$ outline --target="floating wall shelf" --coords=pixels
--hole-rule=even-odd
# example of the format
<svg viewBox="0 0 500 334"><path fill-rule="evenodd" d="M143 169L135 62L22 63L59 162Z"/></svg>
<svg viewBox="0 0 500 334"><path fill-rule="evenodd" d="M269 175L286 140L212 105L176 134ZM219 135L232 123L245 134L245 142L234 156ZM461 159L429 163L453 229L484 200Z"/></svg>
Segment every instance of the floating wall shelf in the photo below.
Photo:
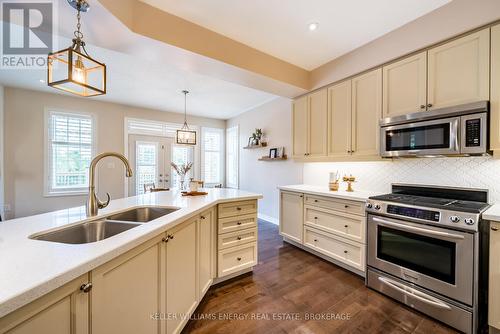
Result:
<svg viewBox="0 0 500 334"><path fill-rule="evenodd" d="M258 148L267 147L267 143L262 143L258 145L251 145L243 147L243 149L254 149Z"/></svg>
<svg viewBox="0 0 500 334"><path fill-rule="evenodd" d="M260 161L280 161L287 160L287 156L285 154L283 157L275 158L271 158L267 156L264 156L258 159Z"/></svg>

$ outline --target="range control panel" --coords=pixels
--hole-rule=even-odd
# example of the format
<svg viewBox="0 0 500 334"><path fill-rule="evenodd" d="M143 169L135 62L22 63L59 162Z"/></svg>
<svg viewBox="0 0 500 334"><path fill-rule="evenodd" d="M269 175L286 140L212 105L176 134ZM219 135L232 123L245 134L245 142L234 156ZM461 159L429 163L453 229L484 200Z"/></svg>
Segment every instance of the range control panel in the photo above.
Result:
<svg viewBox="0 0 500 334"><path fill-rule="evenodd" d="M414 206L396 203L372 200L368 200L366 204L366 211L369 213L375 213L392 217L398 218L440 226L446 226L459 229L473 231L478 231L478 223L480 218L479 214L453 211Z"/></svg>

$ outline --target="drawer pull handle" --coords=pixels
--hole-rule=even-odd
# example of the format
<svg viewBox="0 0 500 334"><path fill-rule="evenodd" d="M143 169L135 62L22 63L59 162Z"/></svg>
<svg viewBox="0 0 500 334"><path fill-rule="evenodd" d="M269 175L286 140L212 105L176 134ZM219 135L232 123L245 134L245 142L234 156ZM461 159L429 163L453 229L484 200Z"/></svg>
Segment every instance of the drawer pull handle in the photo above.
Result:
<svg viewBox="0 0 500 334"><path fill-rule="evenodd" d="M80 286L80 290L85 293L87 293L91 291L92 287L92 283L90 282L88 283L83 284Z"/></svg>
<svg viewBox="0 0 500 334"><path fill-rule="evenodd" d="M237 225L241 225L243 223L241 222L237 222Z"/></svg>
<svg viewBox="0 0 500 334"><path fill-rule="evenodd" d="M493 231L497 231L500 230L496 227L493 227L492 225L491 230Z"/></svg>
<svg viewBox="0 0 500 334"><path fill-rule="evenodd" d="M344 253L347 254L349 252L346 250L344 250Z"/></svg>
<svg viewBox="0 0 500 334"><path fill-rule="evenodd" d="M430 108L434 105L431 103L430 103L426 105L428 106L426 107Z"/></svg>
<svg viewBox="0 0 500 334"><path fill-rule="evenodd" d="M240 211L243 209L241 207L237 207L237 210Z"/></svg>
<svg viewBox="0 0 500 334"><path fill-rule="evenodd" d="M348 207L349 209L349 205L348 205L343 206L347 209Z"/></svg>
<svg viewBox="0 0 500 334"><path fill-rule="evenodd" d="M314 217L315 220L319 219L317 218L319 217Z"/></svg>
<svg viewBox="0 0 500 334"><path fill-rule="evenodd" d="M348 228L350 226L348 225L344 225L345 228Z"/></svg>
<svg viewBox="0 0 500 334"><path fill-rule="evenodd" d="M241 240L242 239L239 235L237 238L237 240Z"/></svg>
<svg viewBox="0 0 500 334"><path fill-rule="evenodd" d="M425 109L426 106L424 105L420 105L421 110L422 109Z"/></svg>
<svg viewBox="0 0 500 334"><path fill-rule="evenodd" d="M199 217L203 220L205 220L207 218L204 216Z"/></svg>
<svg viewBox="0 0 500 334"><path fill-rule="evenodd" d="M314 242L317 242L319 240L315 239L314 238Z"/></svg>
<svg viewBox="0 0 500 334"><path fill-rule="evenodd" d="M240 257L238 257L237 260L240 261L243 259Z"/></svg>
<svg viewBox="0 0 500 334"><path fill-rule="evenodd" d="M319 201L316 199L313 201L317 203Z"/></svg>

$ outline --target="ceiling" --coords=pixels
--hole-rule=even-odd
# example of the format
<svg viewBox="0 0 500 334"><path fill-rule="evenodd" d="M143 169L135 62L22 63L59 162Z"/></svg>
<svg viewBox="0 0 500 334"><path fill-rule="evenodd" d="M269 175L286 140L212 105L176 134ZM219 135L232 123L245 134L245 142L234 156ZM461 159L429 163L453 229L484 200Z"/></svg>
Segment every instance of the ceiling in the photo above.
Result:
<svg viewBox="0 0 500 334"><path fill-rule="evenodd" d="M140 0L143 2L209 29L307 70L311 70L355 49L446 4L452 0L288 0L260 0L246 1L224 0ZM320 23L317 31L308 31L308 24L312 22Z"/></svg>
<svg viewBox="0 0 500 334"><path fill-rule="evenodd" d="M122 24L95 1L93 1L91 11L82 16L82 28L90 55L107 64L107 95L92 98L92 99L166 111L184 113L184 98L181 91L185 89L190 91L187 102L189 115L221 119L228 119L276 98L276 96L271 94L206 75L202 75L186 66L181 67L173 63L162 47L142 39L125 28ZM46 78L46 70L10 70L0 69L0 84L4 85L67 95L69 94L49 87L40 81ZM59 20L57 50L70 46L75 24L75 12L65 1L59 1L58 11ZM101 22L106 22L106 30L102 26ZM105 49L95 45L106 45Z"/></svg>

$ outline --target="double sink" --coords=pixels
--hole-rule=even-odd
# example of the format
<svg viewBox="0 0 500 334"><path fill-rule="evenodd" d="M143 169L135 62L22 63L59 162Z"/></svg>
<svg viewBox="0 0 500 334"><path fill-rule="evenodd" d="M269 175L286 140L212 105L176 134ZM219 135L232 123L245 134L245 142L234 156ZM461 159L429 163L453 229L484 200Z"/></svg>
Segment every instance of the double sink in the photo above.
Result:
<svg viewBox="0 0 500 334"><path fill-rule="evenodd" d="M85 222L56 230L47 232L38 233L29 237L30 239L71 244L85 244L103 240L166 215L174 212L180 209L175 207L138 207L120 213L112 214L107 217Z"/></svg>

